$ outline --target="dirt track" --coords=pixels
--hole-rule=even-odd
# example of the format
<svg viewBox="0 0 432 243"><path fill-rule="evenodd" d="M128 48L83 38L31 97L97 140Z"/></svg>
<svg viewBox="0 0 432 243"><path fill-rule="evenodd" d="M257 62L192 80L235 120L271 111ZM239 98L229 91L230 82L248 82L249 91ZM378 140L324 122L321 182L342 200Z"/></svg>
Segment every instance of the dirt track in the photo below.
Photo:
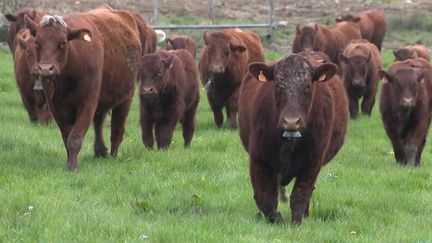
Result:
<svg viewBox="0 0 432 243"><path fill-rule="evenodd" d="M345 13L353 13L372 8L379 8L384 10L388 14L399 14L411 11L424 10L432 11L432 0L387 0L383 1L375 0L276 0L276 13L278 20L290 23L297 23L310 21L319 18L331 17L338 16ZM77 11L81 11L91 9L99 6L105 2L116 8L124 8L137 11L143 14L149 21L152 17L152 4L153 0L137 1L129 0L110 0L106 1L94 0L86 1L68 0L64 1L52 0L37 1L21 1L23 5L29 5L45 9L51 12L59 15ZM267 21L268 15L268 1L258 0L216 0L216 13L217 17L236 19ZM172 15L186 12L191 15L205 18L209 17L209 0L159 0L159 7L160 15ZM9 8L3 8L6 12Z"/></svg>

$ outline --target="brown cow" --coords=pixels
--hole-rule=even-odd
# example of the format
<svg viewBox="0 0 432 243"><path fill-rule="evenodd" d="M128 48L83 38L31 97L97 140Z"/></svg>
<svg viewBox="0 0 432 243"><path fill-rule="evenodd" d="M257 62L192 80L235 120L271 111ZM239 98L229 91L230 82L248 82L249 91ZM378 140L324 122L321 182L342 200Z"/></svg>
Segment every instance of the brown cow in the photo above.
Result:
<svg viewBox="0 0 432 243"><path fill-rule="evenodd" d="M336 19L336 22L350 22L357 23L359 28L361 32L362 38L366 39L372 43L381 51L384 38L386 32L387 26L386 20L384 14L380 10L376 9L372 9L359 13L357 16L349 15L342 16Z"/></svg>
<svg viewBox="0 0 432 243"><path fill-rule="evenodd" d="M396 161L404 165L416 166L420 166L421 154L423 150L431 121L432 103L432 67L425 59L417 58L404 61L397 61L389 68L388 72L380 71L380 75L385 81L382 86L381 101L380 106L383 123L387 133L392 143Z"/></svg>
<svg viewBox="0 0 432 243"><path fill-rule="evenodd" d="M393 51L395 57L395 61L403 61L408 59L423 58L426 60L430 61L430 58L429 49L425 46L421 44L415 44L413 45L409 45L405 46Z"/></svg>
<svg viewBox="0 0 432 243"><path fill-rule="evenodd" d="M185 49L189 51L195 59L196 55L196 51L197 49L196 45L191 37L182 35L173 35L166 39L166 49L169 50Z"/></svg>
<svg viewBox="0 0 432 243"><path fill-rule="evenodd" d="M46 13L41 11L36 11L36 10L32 8L27 7L18 11L17 15L7 14L5 16L7 20L8 20L10 25L9 25L7 38L7 42L12 53L14 55L15 45L14 39L17 33L22 29L26 28L26 25L24 17L26 16L32 20L38 22L39 22Z"/></svg>
<svg viewBox="0 0 432 243"><path fill-rule="evenodd" d="M206 46L202 49L202 55L199 64L199 69L202 83L205 87L209 103L214 115L214 119L217 127L221 128L223 123L223 117L222 110L225 106L230 128L237 128L237 119L239 88L243 78L247 71L248 64L252 62L264 62L264 50L259 36L254 33L245 31L238 29L229 29L210 33L204 31L203 38Z"/></svg>
<svg viewBox="0 0 432 243"><path fill-rule="evenodd" d="M35 45L35 40L28 29L21 29L16 36L14 42L18 42L20 44L14 44L15 48L14 57L14 62L15 76L22 101L29 117L30 121L35 122L40 122L46 124L50 122L52 118L49 110L46 104L44 95L41 87L35 86L36 82L36 77L30 71L37 65Z"/></svg>
<svg viewBox="0 0 432 243"><path fill-rule="evenodd" d="M241 139L249 154L250 170L255 202L263 214L272 222L278 222L282 220L281 214L277 211L278 199L278 187L287 185L296 176L296 181L291 195L290 204L293 224L300 224L304 215L308 215L309 203L317 176L322 166L331 160L343 144L348 122L348 106L344 88L340 79L336 76L337 66L327 62L323 54L303 53L301 55L293 54L282 59L272 66L261 63L253 63L249 65L249 72L241 86L241 90L239 122Z"/></svg>
<svg viewBox="0 0 432 243"><path fill-rule="evenodd" d="M351 42L340 56L342 67L344 85L346 90L349 101L349 107L351 118L357 118L359 107L359 99L363 97L361 107L363 113L370 116L374 105L378 82L380 80L378 72L382 69L382 64L380 52L375 45L363 39L364 40L356 40Z"/></svg>
<svg viewBox="0 0 432 243"><path fill-rule="evenodd" d="M327 54L332 62L339 65L339 54L348 44L352 40L361 38L361 34L358 28L354 23L346 22L342 22L330 27L319 24L311 24L303 27L297 26L296 29L296 35L294 40L292 49L293 53L299 53L303 51L319 51Z"/></svg>
<svg viewBox="0 0 432 243"><path fill-rule="evenodd" d="M182 123L184 143L185 147L189 146L195 129L195 119L196 109L199 101L198 80L198 71L194 59L190 53L186 50L157 51L155 54L146 55L142 58L139 72L140 82L140 101L142 137L142 141L146 147L152 148L154 143L153 127L158 149L161 149L169 147L176 124L180 121Z"/></svg>
<svg viewBox="0 0 432 243"><path fill-rule="evenodd" d="M126 119L134 91L137 71L141 49L139 34L135 16L131 12L117 10L113 11L102 10L86 13L71 14L63 18L55 16L45 16L39 25L26 17L27 22L32 34L36 39L37 60L38 64L36 73L42 80L44 93L51 111L60 129L68 155L67 170L77 170L77 158L84 137L93 119L95 132L95 140L94 149L96 156L104 156L108 153L103 140L102 129L104 119L108 111L112 109L111 126L111 155L116 156L123 137Z"/></svg>
<svg viewBox="0 0 432 243"><path fill-rule="evenodd" d="M142 45L142 53L143 55L153 53L156 51L157 47L157 38L155 30L144 20L140 14L136 13L134 13L138 27L140 35L140 37Z"/></svg>

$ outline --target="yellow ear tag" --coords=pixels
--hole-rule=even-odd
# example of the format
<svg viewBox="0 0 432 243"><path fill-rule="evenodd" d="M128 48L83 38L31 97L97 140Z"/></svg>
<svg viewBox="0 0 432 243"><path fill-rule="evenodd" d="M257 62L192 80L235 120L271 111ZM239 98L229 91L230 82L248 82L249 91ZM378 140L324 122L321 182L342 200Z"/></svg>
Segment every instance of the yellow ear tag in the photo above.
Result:
<svg viewBox="0 0 432 243"><path fill-rule="evenodd" d="M88 34L84 34L83 39L88 42L91 42L91 38Z"/></svg>
<svg viewBox="0 0 432 243"><path fill-rule="evenodd" d="M319 79L318 80L318 81L323 82L326 78L326 74L322 74L324 75L321 75Z"/></svg>
<svg viewBox="0 0 432 243"><path fill-rule="evenodd" d="M264 76L263 71L260 71L259 75L258 76L259 81L264 82L267 80L265 74Z"/></svg>

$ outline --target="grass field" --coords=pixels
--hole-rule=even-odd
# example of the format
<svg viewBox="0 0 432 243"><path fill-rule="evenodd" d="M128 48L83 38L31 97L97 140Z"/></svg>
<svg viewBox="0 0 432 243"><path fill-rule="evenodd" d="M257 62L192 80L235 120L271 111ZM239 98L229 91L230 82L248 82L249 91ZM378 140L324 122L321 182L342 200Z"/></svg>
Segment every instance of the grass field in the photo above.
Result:
<svg viewBox="0 0 432 243"><path fill-rule="evenodd" d="M335 159L321 170L312 199L310 217L299 227L291 227L290 222L290 211L287 204L280 204L279 208L285 219L285 224L271 225L259 216L253 197L248 171L247 155L241 145L237 130L216 130L204 92L202 94L197 118L198 126L190 149L184 149L181 134L177 128L172 146L168 151L147 151L141 142L138 118L138 104L136 96L129 116L126 134L117 159L94 159L92 148L93 131L89 130L79 157L80 167L77 173L64 172L66 154L58 128L54 123L48 126L30 124L20 99L14 80L11 54L0 52L0 242L137 242L144 240L151 242L383 242L432 242L432 166L431 146L428 141L423 154L422 167L415 169L402 167L396 164L391 153L391 147L382 125L377 105L371 118L365 117L350 122L346 143ZM393 58L390 51L384 51L384 62L387 68ZM109 142L108 123L105 130L105 137ZM277 54L271 53L272 58L276 58Z"/></svg>

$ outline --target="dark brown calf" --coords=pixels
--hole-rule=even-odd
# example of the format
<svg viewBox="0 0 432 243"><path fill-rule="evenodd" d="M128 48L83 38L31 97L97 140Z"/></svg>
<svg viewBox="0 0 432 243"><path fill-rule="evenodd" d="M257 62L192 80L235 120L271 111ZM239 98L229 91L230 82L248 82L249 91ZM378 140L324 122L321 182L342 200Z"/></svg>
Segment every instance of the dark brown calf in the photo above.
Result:
<svg viewBox="0 0 432 243"><path fill-rule="evenodd" d="M395 57L395 61L403 61L408 59L423 58L426 60L430 61L430 58L429 49L425 46L421 44L417 44L413 45L408 45L400 48L394 51L393 52Z"/></svg>
<svg viewBox="0 0 432 243"><path fill-rule="evenodd" d="M103 140L102 130L104 119L109 110L112 110L111 125L111 155L116 156L123 137L126 119L132 99L141 50L139 32L134 14L125 11L103 9L86 13L71 14L63 18L51 16L45 16L39 25L27 18L27 26L36 40L37 68L36 73L42 80L43 88L47 103L60 129L68 156L67 169L76 170L78 165L77 159L83 140L92 120L94 121L95 137L94 149L96 156L105 156L108 152Z"/></svg>
<svg viewBox="0 0 432 243"><path fill-rule="evenodd" d="M241 86L241 90L239 122L241 139L249 154L250 170L255 202L263 214L272 222L278 222L282 220L281 214L277 211L278 199L278 186L285 186L296 176L296 181L294 185L290 200L293 224L300 224L303 217L308 215L309 202L313 191L316 179L322 166L331 160L343 144L348 122L348 109L347 100L342 83L335 75L337 71L336 65L327 62L324 54L308 53L302 53L302 55L293 54L282 59L270 67L263 63L253 63L249 65L249 72Z"/></svg>
<svg viewBox="0 0 432 243"><path fill-rule="evenodd" d="M25 17L26 16L32 20L38 22L42 19L41 18L45 15L45 12L40 11L36 11L36 10L32 8L27 7L18 11L16 15L8 14L5 15L6 19L8 20L10 25L9 25L7 38L7 42L12 53L14 54L14 49L15 51L16 44L14 41L16 34L22 29L26 28Z"/></svg>
<svg viewBox="0 0 432 243"><path fill-rule="evenodd" d="M292 49L293 53L299 53L303 51L319 51L325 53L330 59L334 63L339 65L339 55L340 51L344 50L348 43L352 40L361 38L361 34L356 24L348 22L342 22L330 27L319 24L313 24L302 27L297 26L297 30Z"/></svg>
<svg viewBox="0 0 432 243"><path fill-rule="evenodd" d="M342 67L343 79L349 102L349 107L351 118L357 118L359 107L359 100L363 98L361 105L362 112L367 115L371 116L372 109L375 103L375 98L379 79L380 81L378 71L382 69L382 64L380 52L376 46L366 40L358 40L351 42L340 56Z"/></svg>
<svg viewBox="0 0 432 243"><path fill-rule="evenodd" d="M185 147L189 146L192 139L195 128L195 119L196 109L199 102L199 93L198 89L199 83L197 77L198 73L194 58L187 50L173 50L171 51L158 51L154 54L146 55L142 58L139 72L140 82L140 101L142 137L143 142L146 147L152 148L154 143L153 128L158 149L161 149L169 147L176 124L180 121L182 123L184 143Z"/></svg>
<svg viewBox="0 0 432 243"><path fill-rule="evenodd" d="M376 9L372 9L359 13L357 16L349 15L342 16L336 19L336 22L350 22L358 24L358 28L359 28L361 32L362 38L366 39L372 43L381 51L382 47L383 39L384 39L387 27L386 20L384 14L380 10Z"/></svg>
<svg viewBox="0 0 432 243"><path fill-rule="evenodd" d="M239 29L229 29L210 33L206 32L203 35L205 44L199 64L199 69L202 83L205 87L209 103L214 115L214 119L217 127L221 128L223 124L223 117L222 110L225 106L230 128L237 128L237 116L238 106L239 88L243 78L247 71L248 64L255 61L264 62L264 50L259 36L251 32L244 31Z"/></svg>
<svg viewBox="0 0 432 243"><path fill-rule="evenodd" d="M35 45L35 40L28 29L23 29L18 32L15 38L14 42L18 42L20 44L14 44L15 48L14 57L14 67L17 84L23 104L28 114L30 121L35 122L40 122L46 124L50 122L52 118L51 114L46 104L43 92L42 87L37 87L36 82L36 77L31 72L37 65Z"/></svg>
<svg viewBox="0 0 432 243"><path fill-rule="evenodd" d="M416 59L409 59L403 62L397 61L389 68L388 72L380 71L380 75L385 81L382 86L381 101L380 108L384 126L393 146L394 154L396 161L404 165L416 166L420 166L421 154L423 150L431 120L432 104L432 68L426 59L418 58Z"/></svg>
<svg viewBox="0 0 432 243"><path fill-rule="evenodd" d="M185 49L189 51L195 59L196 55L196 49L197 51L196 45L192 39L192 38L188 36L178 35L173 35L166 39L166 49L169 50Z"/></svg>

